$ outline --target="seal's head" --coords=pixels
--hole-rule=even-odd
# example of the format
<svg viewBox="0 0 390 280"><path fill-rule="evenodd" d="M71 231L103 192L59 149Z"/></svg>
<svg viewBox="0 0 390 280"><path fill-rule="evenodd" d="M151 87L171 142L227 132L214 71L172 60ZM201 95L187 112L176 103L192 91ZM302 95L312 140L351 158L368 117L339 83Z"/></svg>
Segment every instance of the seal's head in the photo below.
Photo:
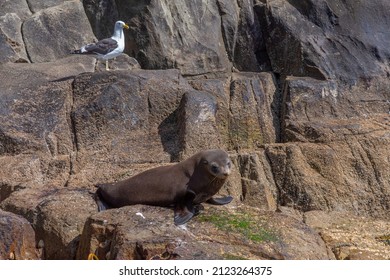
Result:
<svg viewBox="0 0 390 280"><path fill-rule="evenodd" d="M213 178L214 177L215 177L219 179L226 179L229 175L231 172L231 160L230 160L228 155L225 151L221 150L207 150L202 153L201 163Z"/></svg>

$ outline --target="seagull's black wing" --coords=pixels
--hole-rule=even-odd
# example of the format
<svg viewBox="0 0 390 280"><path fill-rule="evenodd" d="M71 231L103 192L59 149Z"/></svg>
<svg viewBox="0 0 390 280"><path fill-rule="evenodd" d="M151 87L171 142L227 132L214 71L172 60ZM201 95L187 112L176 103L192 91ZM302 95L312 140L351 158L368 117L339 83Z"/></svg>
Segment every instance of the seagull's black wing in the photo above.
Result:
<svg viewBox="0 0 390 280"><path fill-rule="evenodd" d="M118 47L118 42L115 40L111 38L107 38L99 41L96 43L90 44L85 46L84 49L89 53L93 53L100 54L104 55L112 51L116 48Z"/></svg>

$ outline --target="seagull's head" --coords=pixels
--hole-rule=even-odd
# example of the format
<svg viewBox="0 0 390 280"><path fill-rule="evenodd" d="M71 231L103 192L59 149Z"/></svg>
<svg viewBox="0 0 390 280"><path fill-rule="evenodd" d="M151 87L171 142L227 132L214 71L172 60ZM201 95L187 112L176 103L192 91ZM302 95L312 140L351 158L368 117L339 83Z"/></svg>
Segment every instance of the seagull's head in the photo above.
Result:
<svg viewBox="0 0 390 280"><path fill-rule="evenodd" d="M130 29L129 28L129 26L127 24L122 21L117 21L115 24L115 29L120 28Z"/></svg>

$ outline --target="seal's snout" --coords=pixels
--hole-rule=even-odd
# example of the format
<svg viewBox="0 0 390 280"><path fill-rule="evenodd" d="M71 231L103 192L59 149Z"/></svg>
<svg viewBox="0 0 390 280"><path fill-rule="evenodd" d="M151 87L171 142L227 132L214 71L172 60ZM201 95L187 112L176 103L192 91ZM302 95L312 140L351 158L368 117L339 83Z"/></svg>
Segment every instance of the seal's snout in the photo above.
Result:
<svg viewBox="0 0 390 280"><path fill-rule="evenodd" d="M230 168L226 167L222 168L221 167L220 173L219 171L218 177L222 179L226 179L231 173L231 172Z"/></svg>

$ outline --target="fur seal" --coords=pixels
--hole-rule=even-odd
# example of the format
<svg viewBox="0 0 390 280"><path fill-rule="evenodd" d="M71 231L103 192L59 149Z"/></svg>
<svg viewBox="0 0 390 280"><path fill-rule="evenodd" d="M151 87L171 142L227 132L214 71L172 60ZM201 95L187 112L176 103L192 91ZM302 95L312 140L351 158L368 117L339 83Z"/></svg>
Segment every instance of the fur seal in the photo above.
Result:
<svg viewBox="0 0 390 280"><path fill-rule="evenodd" d="M100 211L109 208L116 208L128 205L142 204L155 206L174 207L174 224L179 225L186 223L195 215L199 213L200 203L207 202L217 205L223 205L231 202L233 198L229 196L218 198L212 198L221 188L225 182L231 171L231 162L228 155L225 151L218 149L212 150L204 150L176 164L149 169L123 181L109 184L97 184L96 199Z"/></svg>

